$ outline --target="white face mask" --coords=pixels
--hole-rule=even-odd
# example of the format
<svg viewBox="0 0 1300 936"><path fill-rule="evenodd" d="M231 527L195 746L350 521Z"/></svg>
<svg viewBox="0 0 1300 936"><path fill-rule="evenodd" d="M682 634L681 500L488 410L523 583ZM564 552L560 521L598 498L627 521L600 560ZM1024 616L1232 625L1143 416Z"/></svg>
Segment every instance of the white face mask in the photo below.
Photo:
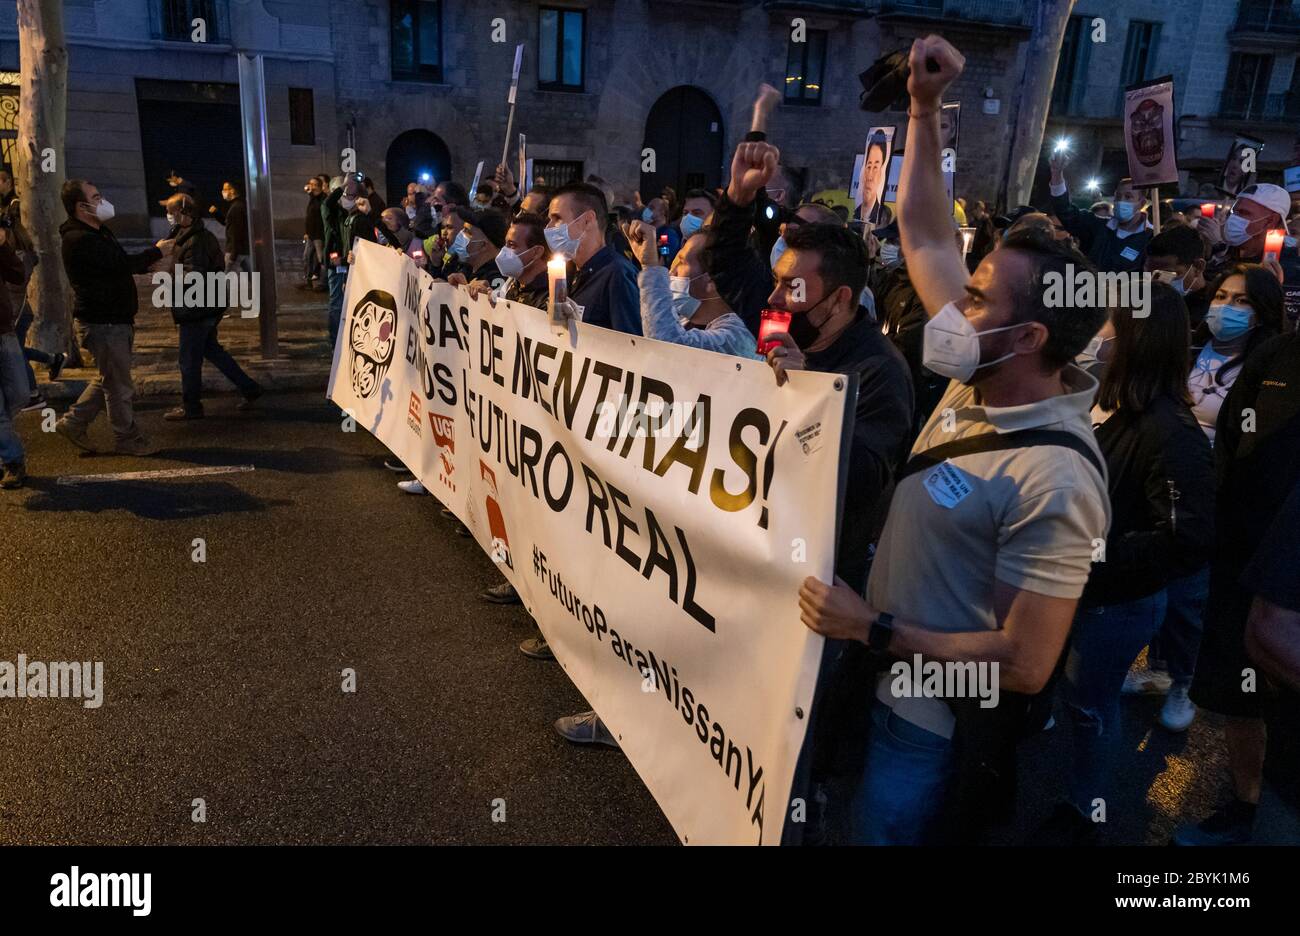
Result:
<svg viewBox="0 0 1300 936"><path fill-rule="evenodd" d="M1250 229L1251 222L1243 216L1233 213L1228 218L1224 226L1224 239L1229 246L1240 246L1250 240L1252 236Z"/></svg>
<svg viewBox="0 0 1300 936"><path fill-rule="evenodd" d="M522 275L526 265L519 255L512 249L504 245L499 251L496 257L496 264L498 269L504 276L517 279Z"/></svg>
<svg viewBox="0 0 1300 936"><path fill-rule="evenodd" d="M343 209L350 211L355 205L356 199L345 195L340 197L340 204Z"/></svg>
<svg viewBox="0 0 1300 936"><path fill-rule="evenodd" d="M702 301L690 295L691 277L683 276L670 276L670 289L675 313L679 319L688 319L696 313Z"/></svg>
<svg viewBox="0 0 1300 936"><path fill-rule="evenodd" d="M405 210L407 218L411 220L414 220L417 214L417 209L413 206L407 206Z"/></svg>
<svg viewBox="0 0 1300 936"><path fill-rule="evenodd" d="M772 248L770 255L770 267L774 270L779 259L786 249L786 244L783 237L778 237Z"/></svg>
<svg viewBox="0 0 1300 936"><path fill-rule="evenodd" d="M115 210L113 205L105 198L101 198L101 202L94 207L94 213L98 220L102 222L106 222L112 219L115 215Z"/></svg>
<svg viewBox="0 0 1300 936"><path fill-rule="evenodd" d="M1012 325L977 332L953 302L948 302L923 328L923 365L934 373L967 384L978 369L999 363L1014 356L1014 351L990 362L981 362L980 336L1019 327Z"/></svg>
<svg viewBox="0 0 1300 936"><path fill-rule="evenodd" d="M169 225L173 227L178 226L178 216L174 214L167 214L166 218Z"/></svg>

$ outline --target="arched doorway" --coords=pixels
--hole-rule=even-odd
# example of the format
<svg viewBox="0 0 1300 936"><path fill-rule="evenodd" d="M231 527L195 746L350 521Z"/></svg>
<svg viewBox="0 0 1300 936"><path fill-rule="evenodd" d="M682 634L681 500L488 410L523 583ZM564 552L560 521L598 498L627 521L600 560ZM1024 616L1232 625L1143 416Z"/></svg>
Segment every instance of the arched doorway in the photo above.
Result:
<svg viewBox="0 0 1300 936"><path fill-rule="evenodd" d="M724 135L721 113L709 95L694 86L678 86L663 94L652 107L647 118L643 147L654 149L656 173L641 173L640 190L644 201L657 196L665 186L674 186L680 198L687 190L694 188L711 189L721 184L724 153Z"/></svg>
<svg viewBox="0 0 1300 936"><path fill-rule="evenodd" d="M451 158L449 149L439 136L427 130L413 129L402 133L395 138L387 150L385 167L387 186L387 203L396 206L406 194L406 187L409 182L427 177L440 181L451 179Z"/></svg>

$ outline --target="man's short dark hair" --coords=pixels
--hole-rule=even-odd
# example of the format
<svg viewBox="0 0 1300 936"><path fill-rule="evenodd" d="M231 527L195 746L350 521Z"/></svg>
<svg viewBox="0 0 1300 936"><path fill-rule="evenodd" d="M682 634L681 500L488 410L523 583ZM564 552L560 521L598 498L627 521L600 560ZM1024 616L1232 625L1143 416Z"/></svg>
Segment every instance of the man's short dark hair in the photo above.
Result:
<svg viewBox="0 0 1300 936"><path fill-rule="evenodd" d="M605 225L608 209L606 199L601 189L589 183L575 181L567 184L554 191L552 195L553 199L565 195L571 195L581 207L580 215L587 210L594 211L598 224Z"/></svg>
<svg viewBox="0 0 1300 936"><path fill-rule="evenodd" d="M707 200L711 206L716 207L717 199L713 193L705 189L695 188L687 191L682 201L683 207L685 202L693 199L702 198Z"/></svg>
<svg viewBox="0 0 1300 936"><path fill-rule="evenodd" d="M504 215L495 209L488 208L477 212L467 219L472 225L483 233L493 245L499 248L504 245L509 225Z"/></svg>
<svg viewBox="0 0 1300 936"><path fill-rule="evenodd" d="M455 181L446 181L441 184L444 190L445 204L468 205L470 200L466 188Z"/></svg>
<svg viewBox="0 0 1300 936"><path fill-rule="evenodd" d="M77 205L86 200L84 189L87 180L77 179L67 179L63 185L61 191L61 201L68 217L75 217Z"/></svg>
<svg viewBox="0 0 1300 936"><path fill-rule="evenodd" d="M546 219L539 215L525 212L521 212L513 219L512 224L522 230L529 249L539 244L545 243L544 231L547 223Z"/></svg>
<svg viewBox="0 0 1300 936"><path fill-rule="evenodd" d="M785 239L788 249L819 254L818 271L829 293L843 286L850 287L855 305L866 284L870 262L866 246L861 236L838 224L807 223L787 228Z"/></svg>
<svg viewBox="0 0 1300 936"><path fill-rule="evenodd" d="M1147 247L1146 254L1152 257L1174 256L1182 264L1190 265L1197 260L1206 258L1206 242L1197 230L1189 226L1176 226L1164 231L1152 238Z"/></svg>
<svg viewBox="0 0 1300 936"><path fill-rule="evenodd" d="M225 185L229 186L237 195L242 195L242 183L235 181L226 181Z"/></svg>
<svg viewBox="0 0 1300 936"><path fill-rule="evenodd" d="M1067 275L1067 266L1072 265L1076 276L1081 272L1096 276L1097 268L1066 240L1057 240L1052 235L1038 229L1032 228L1010 232L999 249L1015 251L1026 257L1031 267L1030 278L1019 291L1017 317L1020 322L1035 321L1047 327L1048 337L1043 349L1044 359L1052 369L1059 369L1072 361L1104 325L1108 312L1103 302L1097 302L1087 307L1073 302L1049 306L1045 301L1048 274L1054 274L1068 285L1073 279Z"/></svg>

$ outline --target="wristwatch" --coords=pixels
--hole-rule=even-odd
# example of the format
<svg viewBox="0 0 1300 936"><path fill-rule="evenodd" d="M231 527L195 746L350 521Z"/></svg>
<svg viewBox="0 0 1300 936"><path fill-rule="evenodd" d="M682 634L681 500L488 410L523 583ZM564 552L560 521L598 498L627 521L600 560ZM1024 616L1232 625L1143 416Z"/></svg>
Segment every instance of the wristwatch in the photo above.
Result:
<svg viewBox="0 0 1300 936"><path fill-rule="evenodd" d="M888 648L893 632L893 626L894 616L887 612L880 612L870 627L868 637L868 648L877 652L885 652Z"/></svg>

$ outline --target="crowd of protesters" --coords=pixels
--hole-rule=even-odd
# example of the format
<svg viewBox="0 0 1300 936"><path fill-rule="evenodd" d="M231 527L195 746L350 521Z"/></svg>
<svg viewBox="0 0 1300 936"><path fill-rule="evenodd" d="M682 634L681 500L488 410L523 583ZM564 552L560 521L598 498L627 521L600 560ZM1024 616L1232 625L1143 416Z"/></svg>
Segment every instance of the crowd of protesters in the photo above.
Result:
<svg viewBox="0 0 1300 936"><path fill-rule="evenodd" d="M1264 250L1267 232L1300 228L1300 206L1279 185L1252 183L1215 214L1170 212L1156 230L1146 194L1121 179L1110 200L1082 210L1070 198L1064 158L1052 157L1049 203L997 215L981 202L957 206L973 235L964 246L942 172L941 100L965 61L946 40L931 36L913 44L905 150L895 206L871 206L873 221L800 198L799 181L766 131L776 92L764 86L724 188L620 199L603 179L524 188L505 165L471 192L452 180L409 184L399 204L386 206L363 173L307 180L302 288L328 292L328 336L335 343L358 239L400 251L433 277L497 302L504 299L604 328L768 363L779 385L796 369L858 376L834 581L805 580L798 594L804 625L829 639L799 776L812 804L840 789L848 840L870 844L981 840L1014 809L1017 750L1026 737L1051 728L1054 701L1071 737L1070 758L1059 765L1065 797L1034 833L1034 841L1076 845L1100 841L1122 738L1122 695L1161 693L1163 730L1185 732L1201 710L1218 715L1231 778L1220 809L1175 831L1178 845L1300 841L1300 408L1300 339L1283 290L1300 285L1300 257L1292 237L1278 256ZM91 183L73 179L65 190L64 261L75 292L78 337L101 373L56 427L71 443L87 446L86 427L106 405L120 452L148 450L131 412L132 275L172 253L196 269L244 269L249 246L238 185L226 184L224 257L183 187L166 202L172 234L141 254L125 254L105 225L113 210ZM6 488L22 481L23 450L10 418L36 389L23 355L18 297L0 289L0 445ZM895 693L890 661L924 659L998 667L1000 704ZM177 316L186 393L175 419L201 415L195 375L206 355L252 402L261 391L215 342L219 309ZM1048 283L1079 272L1147 275L1148 299L1052 301ZM594 711L559 717L555 729L573 743L619 746ZM9 284L25 281L20 226L0 227L0 273ZM569 262L566 308L548 311L547 260L558 254ZM765 309L789 313L789 324L760 355L757 339ZM540 632L519 646L530 659L554 659ZM483 592L488 602L520 602L505 580ZM428 494L414 478L399 483L405 493ZM57 374L63 359L31 356Z"/></svg>

